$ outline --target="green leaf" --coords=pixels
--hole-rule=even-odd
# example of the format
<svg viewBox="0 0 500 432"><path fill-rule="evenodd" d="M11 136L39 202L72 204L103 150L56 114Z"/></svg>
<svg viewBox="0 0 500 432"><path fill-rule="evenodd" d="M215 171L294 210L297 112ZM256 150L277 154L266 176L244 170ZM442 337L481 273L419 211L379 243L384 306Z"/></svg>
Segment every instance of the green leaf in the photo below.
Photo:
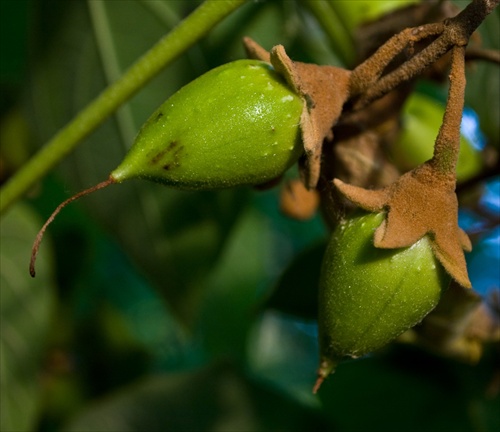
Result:
<svg viewBox="0 0 500 432"><path fill-rule="evenodd" d="M307 248L295 256L288 266L278 282L274 290L263 307L273 309L305 319L316 319L318 308L318 290L322 260L326 247L326 242L322 241Z"/></svg>
<svg viewBox="0 0 500 432"><path fill-rule="evenodd" d="M325 430L326 425L311 411L297 405L276 393L247 381L243 375L230 364L221 363L190 372L156 376L147 379L91 407L68 425L64 430L70 432L97 431L101 432L112 431L128 432L137 431L160 432L204 431L208 432L231 431L267 431L286 430L291 432L309 430Z"/></svg>
<svg viewBox="0 0 500 432"><path fill-rule="evenodd" d="M306 322L274 311L270 311L263 314L258 322L253 327L248 341L247 354L247 361L251 372L261 380L267 382L274 387L281 389L303 405L314 407L318 406L318 401L312 392L312 387L316 377L316 370L319 359L319 352L317 340L317 326L315 322Z"/></svg>
<svg viewBox="0 0 500 432"><path fill-rule="evenodd" d="M36 419L41 396L40 363L44 349L54 303L54 288L52 278L52 264L48 242L40 249L40 262L36 279L31 278L28 271L28 266L32 243L40 226L40 222L25 205L18 204L1 220L0 227L1 246L0 257L1 296L0 311L1 324L0 329L0 406L0 427L1 431L32 430Z"/></svg>
<svg viewBox="0 0 500 432"><path fill-rule="evenodd" d="M143 181L132 181L84 199L97 220L119 239L124 251L163 293L177 314L185 321L190 321L196 313L200 292L200 282L216 260L225 240L245 203L247 194L245 190L194 193L174 190ZM114 70L125 67L168 31L170 23L166 25L156 9L148 7L146 2L102 2L99 10L88 15L84 3L74 1L64 27L59 30L59 37L66 42L55 46L40 68L35 71L31 88L32 119L40 135L40 142L47 140L53 133L101 90L112 77ZM65 183L71 185L72 193L103 180L120 162L140 126L167 97L192 78L203 71L204 57L194 49L169 67L137 95L119 114L116 122L106 122L73 154L64 161L59 172ZM100 43L96 44L92 32L93 28L99 36ZM134 25L133 39L129 27L132 21ZM104 44L101 39L112 38Z"/></svg>
<svg viewBox="0 0 500 432"><path fill-rule="evenodd" d="M0 7L0 85L10 90L14 87L20 86L23 78L28 55L27 44L29 13L28 15L29 2L25 1L1 1ZM2 90L1 109L6 101L3 99L4 95Z"/></svg>
<svg viewBox="0 0 500 432"><path fill-rule="evenodd" d="M209 353L218 356L243 356L245 352L246 335L251 325L257 318L256 304L260 301L264 290L269 284L269 263L273 246L272 232L269 226L259 213L252 209L248 209L242 216L236 225L217 263L207 279L203 299L203 307L200 321L197 326L203 338L203 343Z"/></svg>
<svg viewBox="0 0 500 432"><path fill-rule="evenodd" d="M379 18L396 10L418 2L418 0L407 0L389 1L379 0L375 1L371 0L357 0L357 2L337 0L329 0L329 2L334 11L338 14L343 23L349 30L349 31L354 33L357 27L365 23Z"/></svg>

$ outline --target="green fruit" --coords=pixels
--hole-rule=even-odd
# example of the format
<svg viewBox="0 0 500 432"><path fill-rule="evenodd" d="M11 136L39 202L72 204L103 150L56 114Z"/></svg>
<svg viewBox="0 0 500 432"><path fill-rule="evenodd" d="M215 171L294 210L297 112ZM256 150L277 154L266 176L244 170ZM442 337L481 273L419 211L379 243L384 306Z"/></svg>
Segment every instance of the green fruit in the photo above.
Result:
<svg viewBox="0 0 500 432"><path fill-rule="evenodd" d="M181 89L157 109L141 129L132 148L123 161L110 175L115 182L137 177L185 189L212 189L265 183L279 176L297 160L303 152L299 125L303 104L301 100L287 85L282 77L276 73L270 64L254 60L239 60L213 69Z"/></svg>
<svg viewBox="0 0 500 432"><path fill-rule="evenodd" d="M421 321L438 303L442 290L448 286L450 278L434 256L428 238L424 237L410 247L399 249L378 249L373 246L374 232L386 215L370 213L352 218L341 224L334 230L323 259L320 281L319 308L319 339L321 356L320 379L324 379L344 357L358 357L378 349Z"/></svg>
<svg viewBox="0 0 500 432"><path fill-rule="evenodd" d="M408 171L432 158L435 140L442 122L445 110L445 106L428 96L414 92L408 99L403 108L402 117L402 129L397 141L390 151L392 159L401 170ZM457 178L459 182L469 179L480 172L482 168L482 160L481 155L464 136L461 136L459 157L457 165Z"/></svg>
<svg viewBox="0 0 500 432"><path fill-rule="evenodd" d="M277 73L269 63L256 60L239 60L213 69L182 88L158 108L142 127L132 147L121 163L110 175L108 179L71 197L59 205L40 230L33 246L29 273L35 277L35 261L45 230L59 212L69 203L102 188L134 178L141 178L184 189L215 189L246 185L264 184L281 176L303 153L300 125L303 103L300 97L289 88L282 76Z"/></svg>

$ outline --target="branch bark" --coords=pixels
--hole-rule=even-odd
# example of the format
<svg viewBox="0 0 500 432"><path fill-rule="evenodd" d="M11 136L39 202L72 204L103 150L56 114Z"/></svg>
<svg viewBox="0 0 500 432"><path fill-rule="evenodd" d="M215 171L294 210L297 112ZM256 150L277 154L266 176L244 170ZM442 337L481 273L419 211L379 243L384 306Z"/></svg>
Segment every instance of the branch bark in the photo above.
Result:
<svg viewBox="0 0 500 432"><path fill-rule="evenodd" d="M427 68L455 46L466 46L471 35L500 2L500 0L474 0L456 16L441 23L427 25L405 30L392 38L385 44L370 58L353 71L352 77L353 81L351 85L352 90L351 97L363 93L355 102L352 107L353 111L360 110L391 91L403 82L407 81L420 74ZM408 45L432 36L438 36L429 45L395 70L379 79L383 70L394 57L398 53Z"/></svg>

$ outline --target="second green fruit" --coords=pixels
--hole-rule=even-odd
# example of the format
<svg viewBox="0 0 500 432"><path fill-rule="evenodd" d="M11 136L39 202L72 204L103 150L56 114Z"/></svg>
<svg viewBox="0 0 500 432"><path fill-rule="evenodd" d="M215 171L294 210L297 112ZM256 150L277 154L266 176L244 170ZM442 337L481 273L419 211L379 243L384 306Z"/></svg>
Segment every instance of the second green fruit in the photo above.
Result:
<svg viewBox="0 0 500 432"><path fill-rule="evenodd" d="M421 321L438 303L443 289L447 288L450 278L434 256L428 238L424 237L410 247L399 249L376 249L373 244L374 232L386 215L370 213L351 218L337 226L334 231L324 256L320 282L319 311L319 337L321 356L320 376L325 378L344 357L358 357L378 349Z"/></svg>

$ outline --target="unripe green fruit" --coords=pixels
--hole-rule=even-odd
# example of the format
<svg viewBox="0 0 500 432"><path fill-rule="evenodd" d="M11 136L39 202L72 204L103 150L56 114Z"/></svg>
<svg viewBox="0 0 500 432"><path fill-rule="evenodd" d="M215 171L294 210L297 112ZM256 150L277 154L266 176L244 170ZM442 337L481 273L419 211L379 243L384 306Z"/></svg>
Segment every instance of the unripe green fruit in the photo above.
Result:
<svg viewBox="0 0 500 432"><path fill-rule="evenodd" d="M397 141L390 150L390 155L398 167L403 171L408 171L415 168L431 158L434 150L434 143L444 116L445 106L428 96L414 92L408 99L403 108L402 115L402 129ZM457 181L465 181L477 175L482 170L482 158L480 152L461 134L459 156L456 169Z"/></svg>
<svg viewBox="0 0 500 432"><path fill-rule="evenodd" d="M324 256L320 281L319 308L319 337L321 356L320 377L325 378L343 357L358 357L378 349L421 321L438 303L442 290L448 286L450 278L434 256L428 238L424 237L410 247L399 249L376 249L373 244L374 232L386 215L370 213L352 218L338 226L334 231Z"/></svg>
<svg viewBox="0 0 500 432"><path fill-rule="evenodd" d="M58 213L68 204L95 191L132 178L141 178L185 189L215 189L246 185L264 184L281 176L303 153L300 123L303 107L302 99L287 85L284 78L276 72L270 64L259 60L239 60L213 69L179 90L157 109L142 127L132 147L121 163L106 180L71 197L59 205L46 222L38 234L33 246L29 272L34 278L36 256L45 231Z"/></svg>
<svg viewBox="0 0 500 432"><path fill-rule="evenodd" d="M279 176L299 158L302 152L302 145L299 125L303 104L300 98L287 85L282 77L276 73L270 64L255 60L239 60L213 69L179 90L155 111L140 131L133 146L123 161L110 175L116 183L136 177L187 189L212 189L265 183Z"/></svg>

